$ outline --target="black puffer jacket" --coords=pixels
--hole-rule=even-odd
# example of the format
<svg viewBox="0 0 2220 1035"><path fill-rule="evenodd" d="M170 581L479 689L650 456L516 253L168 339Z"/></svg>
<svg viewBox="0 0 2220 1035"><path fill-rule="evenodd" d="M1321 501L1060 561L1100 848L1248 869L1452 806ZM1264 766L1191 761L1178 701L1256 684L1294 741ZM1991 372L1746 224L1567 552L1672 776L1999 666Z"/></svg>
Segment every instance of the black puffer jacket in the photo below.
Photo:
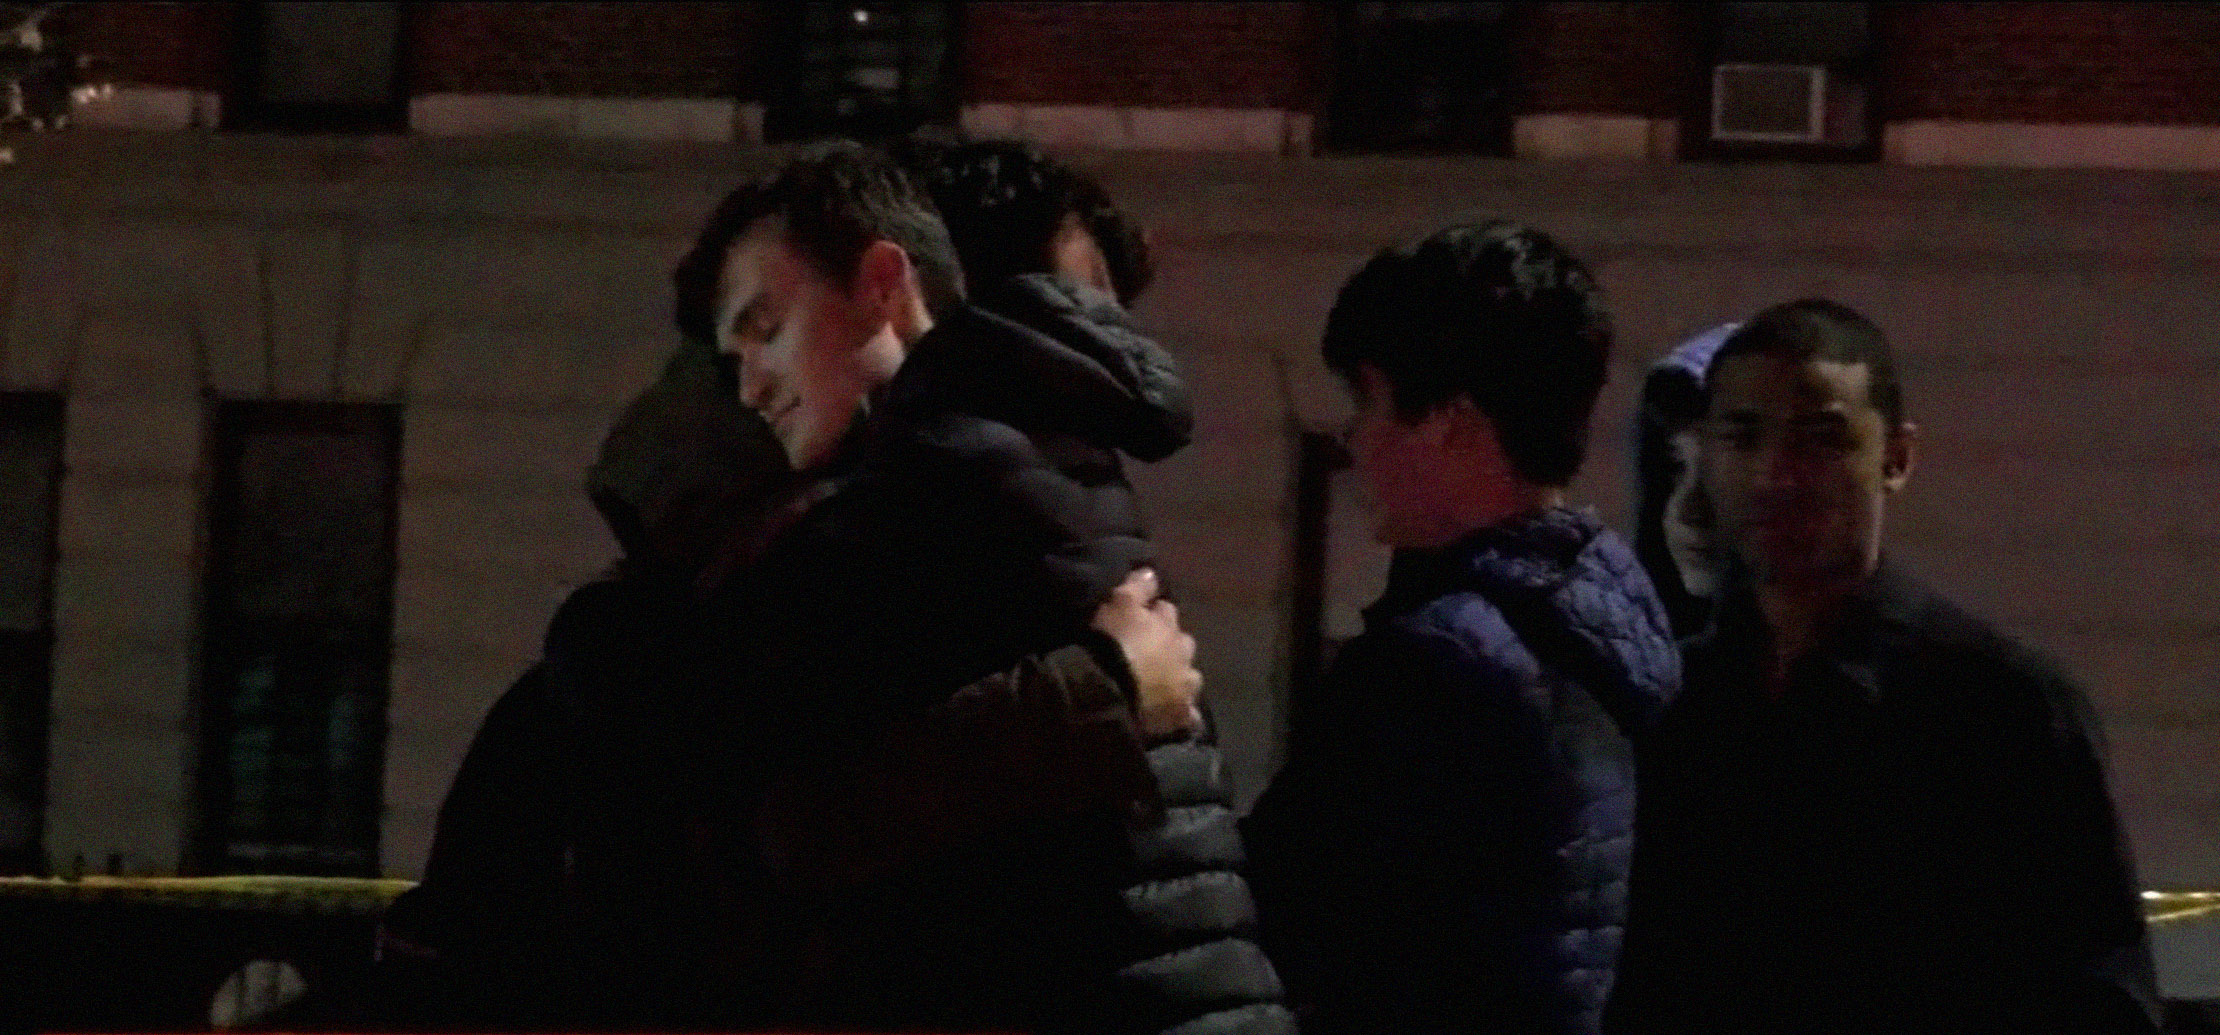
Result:
<svg viewBox="0 0 2220 1035"><path fill-rule="evenodd" d="M746 815L781 769L855 763L856 735L888 717L917 713L980 678L1083 637L1094 609L1150 552L1117 454L1158 460L1185 444L1192 419L1169 356L1137 332L1109 298L1045 277L1025 277L996 287L928 333L884 392L828 492L707 607L681 705L705 707L669 723L698 737L665 757L712 794L698 806L709 816ZM1110 808L1022 819L861 888L785 899L788 909L764 928L790 940L785 1023L864 1028L1118 1032L1279 1032L1291 1027L1275 972L1246 933L1254 915L1238 868L1242 855L1214 747L1197 743L1151 754L1165 809L1156 817ZM745 868L750 846L733 845L733 866Z"/></svg>

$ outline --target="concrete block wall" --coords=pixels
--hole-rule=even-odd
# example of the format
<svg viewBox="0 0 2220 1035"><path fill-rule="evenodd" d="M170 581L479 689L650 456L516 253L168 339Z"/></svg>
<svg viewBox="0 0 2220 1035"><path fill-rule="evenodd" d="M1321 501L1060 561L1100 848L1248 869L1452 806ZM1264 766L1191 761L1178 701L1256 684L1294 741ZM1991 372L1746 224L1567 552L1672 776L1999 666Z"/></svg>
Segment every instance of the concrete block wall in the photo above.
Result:
<svg viewBox="0 0 2220 1035"><path fill-rule="evenodd" d="M1559 236L1598 268L1623 335L1578 497L1625 521L1632 398L1646 364L1685 335L1787 298L1824 293L1866 310L1898 341L1927 456L1894 517L1893 550L1948 593L2059 656L2088 683L2110 733L2116 794L2149 887L2220 886L2220 540L2206 514L2220 490L2220 441L2212 441L2220 205L2203 179L2160 175L1794 167L1541 166L1454 159L1334 159L1100 154L1078 156L1158 232L1164 271L1139 311L1185 362L1201 405L1196 445L1168 462L1136 469L1171 581L1195 630L1238 783L1251 796L1267 778L1286 650L1293 426L1331 423L1339 390L1315 359L1316 336L1338 284L1380 245L1472 213L1515 215ZM184 820L186 731L195 649L204 396L381 399L406 406L384 856L389 873L417 872L438 800L483 710L531 658L553 605L614 555L578 484L609 416L651 376L668 345L666 269L721 189L767 159L757 152L647 145L512 145L84 136L40 143L0 185L0 242L13 242L1 367L6 387L66 390L71 471L64 488L51 844L172 864ZM1340 616L1364 601L1360 571L1336 580Z"/></svg>

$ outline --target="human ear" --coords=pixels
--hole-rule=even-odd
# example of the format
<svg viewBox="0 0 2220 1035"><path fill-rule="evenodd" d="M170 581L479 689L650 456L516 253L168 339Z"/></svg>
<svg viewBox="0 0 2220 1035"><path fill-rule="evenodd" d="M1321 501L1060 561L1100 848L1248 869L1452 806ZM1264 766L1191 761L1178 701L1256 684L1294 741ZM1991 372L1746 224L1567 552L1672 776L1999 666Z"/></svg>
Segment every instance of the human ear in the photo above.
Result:
<svg viewBox="0 0 2220 1035"><path fill-rule="evenodd" d="M1889 435L1884 454L1883 487L1890 495L1901 491L1907 482L1916 462L1918 450L1919 429L1914 423L1906 422Z"/></svg>
<svg viewBox="0 0 2220 1035"><path fill-rule="evenodd" d="M917 304L918 292L914 270L905 250L891 241L877 240L867 245L859 259L854 286L856 299L869 309L876 321L895 323L899 332L909 310Z"/></svg>

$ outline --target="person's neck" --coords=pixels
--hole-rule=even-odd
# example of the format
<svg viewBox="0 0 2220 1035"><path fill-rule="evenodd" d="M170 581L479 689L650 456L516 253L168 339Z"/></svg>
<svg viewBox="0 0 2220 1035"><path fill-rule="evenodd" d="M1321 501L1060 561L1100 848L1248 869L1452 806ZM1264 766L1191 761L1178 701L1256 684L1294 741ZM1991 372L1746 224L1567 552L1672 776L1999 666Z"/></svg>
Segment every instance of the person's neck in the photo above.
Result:
<svg viewBox="0 0 2220 1035"><path fill-rule="evenodd" d="M1434 547L1448 546L1480 531L1564 505L1565 493L1561 487L1543 486L1522 483L1484 494L1474 494L1445 516Z"/></svg>
<svg viewBox="0 0 2220 1035"><path fill-rule="evenodd" d="M1798 579L1760 582L1755 588L1756 601L1767 627L1771 648L1770 673L1775 681L1783 680L1794 663L1809 652L1842 613L1844 603L1877 571L1877 558L1873 558L1856 570Z"/></svg>

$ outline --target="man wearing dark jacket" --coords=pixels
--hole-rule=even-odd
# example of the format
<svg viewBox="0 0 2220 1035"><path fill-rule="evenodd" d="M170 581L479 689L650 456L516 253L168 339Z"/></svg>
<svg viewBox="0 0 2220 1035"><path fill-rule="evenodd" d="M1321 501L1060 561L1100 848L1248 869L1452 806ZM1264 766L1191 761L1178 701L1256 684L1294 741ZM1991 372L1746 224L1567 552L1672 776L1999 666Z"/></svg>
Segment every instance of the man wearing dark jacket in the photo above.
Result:
<svg viewBox="0 0 2220 1035"><path fill-rule="evenodd" d="M776 903L738 926L767 940L725 962L766 996L755 1019L790 1025L1056 1031L1284 1030L1276 975L1237 928L1247 907L1229 816L1195 818L1179 805L1223 788L1171 787L1168 811L1103 808L1023 819L863 885L763 895L769 851L752 820L783 773L855 764L881 725L932 708L960 687L1083 637L1095 608L1149 558L1115 454L1157 460L1185 443L1189 417L1168 357L1131 328L1111 298L1040 276L981 286L978 304L966 303L940 221L899 170L862 148L816 149L726 201L677 275L683 329L714 340L739 360L743 400L763 413L803 481L766 533L740 545L734 571L687 629L672 692L630 700L649 735L613 754L646 786L665 787L680 829L706 826L737 904Z"/></svg>
<svg viewBox="0 0 2220 1035"><path fill-rule="evenodd" d="M2131 866L2105 786L2098 725L2082 690L2045 659L1954 607L1882 558L1883 510L1911 474L1915 442L1885 337L1858 313L1828 301L1802 301L1768 309L1728 337L1710 364L1699 470L1733 569L1711 629L1685 647L1686 690L1640 747L1642 790L1626 947L1606 1029L1616 1033L2122 1033L2154 1031L2155 979Z"/></svg>
<svg viewBox="0 0 2220 1035"><path fill-rule="evenodd" d="M1614 973L1635 794L1628 736L1642 730L1678 687L1678 661L1660 604L1626 543L1562 497L1583 458L1592 407L1605 379L1612 330L1589 272L1544 235L1507 223L1451 226L1423 242L1382 252L1343 288L1325 329L1325 359L1351 383L1359 410L1349 433L1350 453L1378 508L1377 538L1396 549L1388 586L1318 686L1294 688L1286 762L1246 823L1264 935L1310 1030L1328 1032L1593 1032Z"/></svg>
<svg viewBox="0 0 2220 1035"><path fill-rule="evenodd" d="M1107 807L1149 815L1168 804L1182 813L1224 816L1227 794L1207 742L1166 744L1141 757L1142 737L1165 739L1194 729L1193 643L1143 571L1097 612L1092 642L1033 655L927 710L877 726L845 755L856 764L789 769L757 823L766 861L784 887L822 890L857 884L1020 817L1037 820ZM566 765L564 721L582 723L552 690L543 664L495 705L448 798L426 880L393 919L409 937L442 946L450 983L481 1003L448 1003L447 1023L639 1024L716 1012L712 1003L656 1012L607 1008L611 987L642 989L646 974L615 980L611 967L679 973L688 967L645 944L600 953L599 961L560 960L541 943L606 941L631 929L670 941L695 918L680 915L642 924L641 904L609 911L622 919L600 931L551 931L549 921L567 912L554 889L582 890L564 850L579 832L561 829ZM612 633L654 625L654 605L685 595L658 590L703 568L721 527L749 527L750 498L772 479L777 442L718 382L713 353L688 347L620 421L593 473L593 495L628 551L623 580L582 590L551 630L550 652L595 654L620 666L635 648L609 642ZM967 145L935 157L934 193L962 217L973 248L999 247L993 269L1055 269L1130 293L1147 283L1146 246L1092 182L1025 146ZM1201 853L1174 849L1163 881L1240 887L1239 878ZM634 836L639 851L620 881L647 882L672 852L666 838ZM591 731L626 726L620 714L582 719ZM1068 216L1084 218L1085 233L1070 241ZM1216 921L1237 926L1245 912L1236 909ZM688 990L665 987L657 998L678 999Z"/></svg>

